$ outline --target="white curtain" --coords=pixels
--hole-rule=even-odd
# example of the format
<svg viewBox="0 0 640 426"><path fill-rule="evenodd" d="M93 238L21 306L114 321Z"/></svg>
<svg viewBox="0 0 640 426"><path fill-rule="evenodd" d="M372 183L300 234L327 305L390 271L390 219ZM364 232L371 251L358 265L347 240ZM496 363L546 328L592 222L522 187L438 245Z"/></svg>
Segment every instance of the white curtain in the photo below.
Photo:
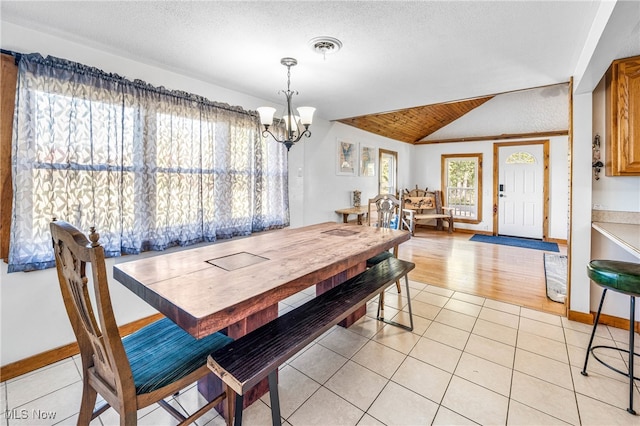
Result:
<svg viewBox="0 0 640 426"><path fill-rule="evenodd" d="M87 233L92 225L100 234L107 255L134 254L146 250L163 250L168 247L226 238L289 225L287 155L283 146L261 136L257 115L237 107L216 103L195 95L158 88L66 60L32 54L20 58L12 146L14 195L9 262L9 272L43 269L55 265L48 225L53 217L69 221Z"/></svg>

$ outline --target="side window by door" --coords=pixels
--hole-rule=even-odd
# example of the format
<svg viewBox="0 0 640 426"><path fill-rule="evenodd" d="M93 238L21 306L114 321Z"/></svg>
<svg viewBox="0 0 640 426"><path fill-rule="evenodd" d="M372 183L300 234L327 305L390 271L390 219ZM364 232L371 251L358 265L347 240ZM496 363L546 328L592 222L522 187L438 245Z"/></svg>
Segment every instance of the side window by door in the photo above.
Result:
<svg viewBox="0 0 640 426"><path fill-rule="evenodd" d="M441 159L442 175L442 189L445 205L453 209L453 215L462 222L479 223L482 219L482 153L476 154L460 154L442 155Z"/></svg>
<svg viewBox="0 0 640 426"><path fill-rule="evenodd" d="M379 149L379 193L382 194L388 194L397 195L398 190L397 187L397 152L383 149Z"/></svg>

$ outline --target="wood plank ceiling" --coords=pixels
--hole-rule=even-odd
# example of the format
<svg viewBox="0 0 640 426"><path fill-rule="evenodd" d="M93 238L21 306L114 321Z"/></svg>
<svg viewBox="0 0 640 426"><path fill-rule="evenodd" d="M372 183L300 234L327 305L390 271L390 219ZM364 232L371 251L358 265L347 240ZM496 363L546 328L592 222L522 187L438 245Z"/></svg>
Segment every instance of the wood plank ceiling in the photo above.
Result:
<svg viewBox="0 0 640 426"><path fill-rule="evenodd" d="M415 144L439 129L449 124L475 108L476 108L494 97L492 96L409 108L389 112L372 114L337 120L336 121L382 136L408 143Z"/></svg>

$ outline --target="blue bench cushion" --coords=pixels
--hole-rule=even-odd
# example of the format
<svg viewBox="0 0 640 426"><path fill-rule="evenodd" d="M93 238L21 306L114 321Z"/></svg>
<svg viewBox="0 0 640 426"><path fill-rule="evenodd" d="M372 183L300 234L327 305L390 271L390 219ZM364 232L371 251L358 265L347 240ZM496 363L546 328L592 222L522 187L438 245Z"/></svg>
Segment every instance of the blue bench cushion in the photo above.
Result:
<svg viewBox="0 0 640 426"><path fill-rule="evenodd" d="M167 318L163 318L149 325L122 339L126 354L130 363L137 395L154 391L186 376L206 364L208 355L232 341L233 339L221 333L215 333L199 340L195 338Z"/></svg>

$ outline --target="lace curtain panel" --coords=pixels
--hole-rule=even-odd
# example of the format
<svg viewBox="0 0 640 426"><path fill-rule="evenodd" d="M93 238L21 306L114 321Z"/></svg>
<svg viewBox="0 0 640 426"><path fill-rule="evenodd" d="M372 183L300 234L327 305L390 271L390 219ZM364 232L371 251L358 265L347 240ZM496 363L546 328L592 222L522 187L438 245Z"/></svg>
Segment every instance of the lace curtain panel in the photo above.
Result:
<svg viewBox="0 0 640 426"><path fill-rule="evenodd" d="M66 220L86 231L95 225L108 256L115 256L221 239L289 225L287 157L285 148L262 137L256 115L240 108L212 102L198 96L154 87L140 81L132 81L66 60L32 54L20 58L12 148L14 197L8 272L42 269L55 266L48 224L54 217Z"/></svg>

